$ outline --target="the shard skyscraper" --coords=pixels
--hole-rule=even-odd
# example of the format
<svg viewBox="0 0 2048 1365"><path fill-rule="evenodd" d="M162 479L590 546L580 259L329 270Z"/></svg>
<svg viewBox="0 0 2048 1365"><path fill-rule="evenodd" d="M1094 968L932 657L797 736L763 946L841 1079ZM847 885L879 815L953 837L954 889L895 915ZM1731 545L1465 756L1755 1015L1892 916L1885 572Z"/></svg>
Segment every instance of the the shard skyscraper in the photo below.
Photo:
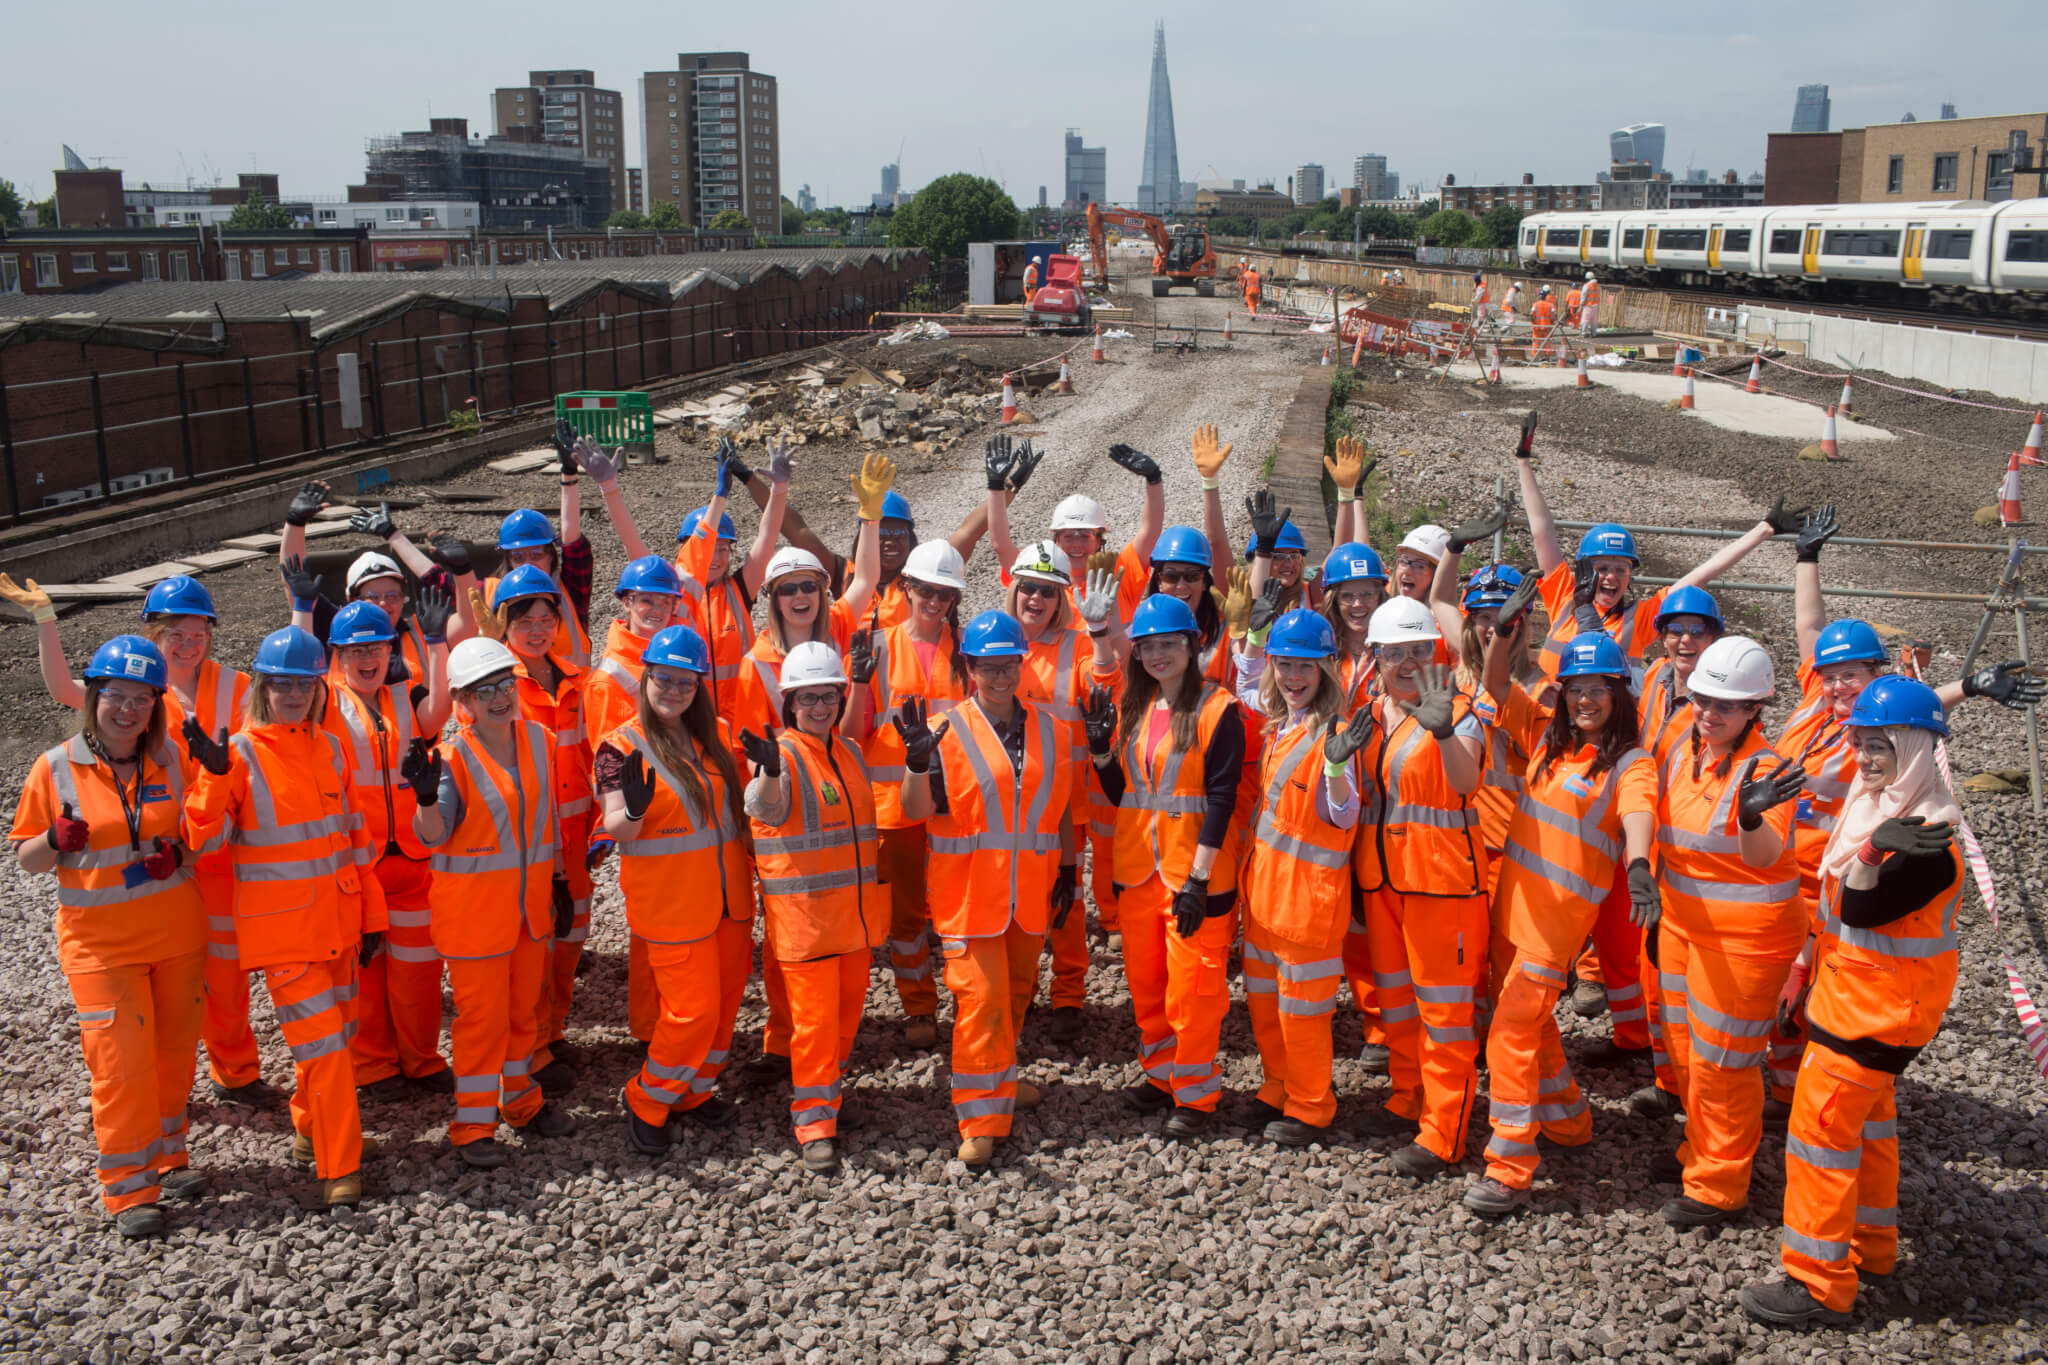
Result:
<svg viewBox="0 0 2048 1365"><path fill-rule="evenodd" d="M1156 26L1152 62L1145 141L1138 194L1138 208L1144 212L1167 214L1178 209L1181 187L1163 21Z"/></svg>

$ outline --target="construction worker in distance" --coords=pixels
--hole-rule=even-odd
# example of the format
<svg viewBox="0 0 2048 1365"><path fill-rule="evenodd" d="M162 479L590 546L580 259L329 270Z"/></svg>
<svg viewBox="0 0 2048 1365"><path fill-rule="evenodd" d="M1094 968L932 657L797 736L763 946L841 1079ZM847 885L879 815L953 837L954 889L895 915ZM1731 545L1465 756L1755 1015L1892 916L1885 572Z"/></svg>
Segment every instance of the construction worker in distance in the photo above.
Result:
<svg viewBox="0 0 2048 1365"><path fill-rule="evenodd" d="M265 637L255 653L244 727L231 735L223 726L209 737L190 716L182 731L189 755L202 767L187 804L188 841L194 848L227 847L235 880L234 911L239 963L262 973L296 1072L289 1108L295 1133L292 1160L315 1166L325 1206L354 1206L362 1198L361 1162L378 1148L362 1136L350 1043L355 1034L359 968L379 948L386 922L382 885L372 870L378 853L367 837L365 816L355 800L346 748L321 726L329 697L325 651L310 633L290 625Z"/></svg>
<svg viewBox="0 0 2048 1365"><path fill-rule="evenodd" d="M1489 921L1484 885L1486 859L1471 798L1482 777L1484 731L1467 694L1458 691L1449 670L1433 662L1443 644L1431 609L1409 597L1394 597L1375 612L1367 636L1375 651L1374 735L1361 756L1361 773L1377 800L1376 818L1361 822L1354 845L1353 872L1362 893L1377 1002L1388 1038L1392 1092L1385 1107L1368 1111L1363 1130L1374 1136L1416 1135L1392 1157L1397 1171L1417 1180L1432 1178L1463 1158L1476 1081L1478 1001L1486 980Z"/></svg>
<svg viewBox="0 0 2048 1365"><path fill-rule="evenodd" d="M1547 353L1549 342L1557 323L1557 306L1547 284L1540 287L1531 311L1531 342L1530 359L1534 361Z"/></svg>
<svg viewBox="0 0 2048 1365"><path fill-rule="evenodd" d="M54 873L58 889L54 926L59 961L74 999L80 1039L91 1081L92 1121L102 1202L121 1237L134 1239L164 1234L160 1197L197 1198L208 1181L189 1164L187 1102L195 1067L205 988L206 914L184 838L184 796L196 773L165 728L168 669L161 650L138 635L119 635L100 646L85 669L80 733L36 758L16 808L11 837L20 869L31 876Z"/></svg>
<svg viewBox="0 0 2048 1365"><path fill-rule="evenodd" d="M1271 1141L1295 1147L1325 1139L1337 1107L1332 1082L1332 1016L1345 970L1344 952L1350 918L1350 856L1361 806L1352 758L1370 737L1372 717L1362 709L1347 720L1341 713L1344 690L1336 669L1336 635L1326 619L1301 607L1276 616L1274 599L1263 597L1255 604L1239 675L1239 701L1262 709L1266 722L1259 772L1259 792L1245 864L1245 976L1247 1003L1265 1077L1248 1119Z"/></svg>
<svg viewBox="0 0 2048 1365"><path fill-rule="evenodd" d="M960 601L965 589L964 565L958 553L945 540L926 541L911 552L902 572L915 606L907 621L883 631L868 627L866 642L876 667L864 691L873 716L861 716L862 748L874 790L875 822L880 832L878 876L890 899L889 954L896 990L905 1018L905 1044L914 1050L927 1050L937 1045L937 991L927 938L931 920L927 902L927 832L922 821L909 815L898 796L904 773L904 748L895 720L908 700L920 701L922 713L936 719L949 713L970 693L970 669L961 652Z"/></svg>
<svg viewBox="0 0 2048 1365"><path fill-rule="evenodd" d="M1027 646L1022 626L1005 612L985 611L968 623L960 647L972 676L972 695L933 728L927 701L905 697L890 718L906 754L899 799L906 816L924 820L930 832L929 892L932 922L942 938L947 984L955 1000L951 1092L961 1142L957 1156L971 1171L986 1168L1017 1113L1038 1107L1039 1089L1017 1077L1017 1043L1036 983L1047 923L1068 920L1078 904L1079 850L1069 729L1017 692ZM1090 696L1098 712L1114 712L1106 691Z"/></svg>
<svg viewBox="0 0 2048 1365"><path fill-rule="evenodd" d="M1470 315L1470 321L1474 327L1482 327L1490 325L1493 319L1490 302L1490 291L1484 276L1483 272L1475 272L1473 279L1473 294Z"/></svg>
<svg viewBox="0 0 2048 1365"><path fill-rule="evenodd" d="M743 659L757 636L751 612L779 538L794 467L791 447L785 438L772 444L766 475L771 492L746 557L735 565L736 530L725 506L735 471L730 458L720 460L718 480L711 503L686 515L677 533L676 567L684 585L688 620L711 650L712 670L706 679L719 719L736 725L740 709L739 677Z"/></svg>
<svg viewBox="0 0 2048 1365"><path fill-rule="evenodd" d="M1108 568L1091 571L1077 610L1074 604L1070 561L1054 542L1040 541L1027 545L1012 564L1004 611L1022 627L1026 648L1016 692L1062 727L1073 770L1070 797L1086 815L1086 834L1092 839L1099 829L1105 842L1114 836L1114 809L1091 783L1084 712L1093 685L1109 685L1113 702L1118 679L1113 641L1117 579ZM1055 916L1045 936L1053 960L1048 1034L1056 1043L1073 1044L1083 1035L1086 975L1090 964L1085 915ZM1112 878L1106 865L1097 878L1104 888Z"/></svg>
<svg viewBox="0 0 2048 1365"><path fill-rule="evenodd" d="M447 1137L464 1164L481 1170L502 1166L510 1154L495 1138L501 1120L531 1138L563 1138L576 1130L567 1113L551 1107L531 1072L554 933L568 931L570 901L559 863L552 733L520 712L516 657L502 642L474 637L450 651L449 670L459 725L454 737L437 747L417 740L402 769L416 796L415 833L433 851L432 930L434 945L445 960L456 1014L451 1029L455 1110Z"/></svg>
<svg viewBox="0 0 2048 1365"><path fill-rule="evenodd" d="M1256 267L1247 266L1243 274L1243 300L1249 314L1253 319L1257 317L1261 296L1261 279Z"/></svg>
<svg viewBox="0 0 2048 1365"><path fill-rule="evenodd" d="M1580 313L1581 334L1589 338L1597 333L1601 289L1593 271L1588 270L1585 275Z"/></svg>
<svg viewBox="0 0 2048 1365"><path fill-rule="evenodd" d="M480 622L483 636L502 640L513 653L522 717L545 728L552 736L558 840L571 909L568 931L555 933L543 982L532 1075L545 1091L567 1093L576 1079L562 1051L578 963L589 931L593 883L590 855L593 825L590 745L583 718L585 671L557 650L563 645L562 619L575 613L560 584L537 564L524 564L495 581L490 609Z"/></svg>
<svg viewBox="0 0 2048 1365"><path fill-rule="evenodd" d="M1040 277L1037 258L1032 258L1027 261L1022 278L1022 294L1024 306L1030 308L1039 289Z"/></svg>
<svg viewBox="0 0 2048 1365"><path fill-rule="evenodd" d="M1192 1138L1210 1127L1223 1084L1216 1054L1229 999L1225 979L1235 929L1240 837L1234 821L1244 764L1244 723L1232 693L1204 678L1202 666L1202 625L1183 599L1162 592L1146 598L1129 623L1133 651L1126 664L1116 747L1103 753L1091 735L1091 758L1107 796L1118 805L1112 858L1126 975L1140 1036L1139 1061L1147 1077L1129 1095L1142 1114L1173 1108L1164 1129L1171 1138ZM1175 527L1197 541L1199 533Z"/></svg>
<svg viewBox="0 0 2048 1365"><path fill-rule="evenodd" d="M1573 330L1580 328L1583 297L1579 284L1575 281L1568 290L1564 299L1566 325Z"/></svg>
<svg viewBox="0 0 2048 1365"><path fill-rule="evenodd" d="M1511 279L1502 307L1501 330L1505 332L1512 332L1516 324L1520 300L1520 284L1518 279Z"/></svg>
<svg viewBox="0 0 2048 1365"><path fill-rule="evenodd" d="M232 873L226 853L218 849L193 857L192 868L206 912L205 998L200 1037L206 1048L210 1093L216 1102L256 1108L274 1107L283 1097L262 1079L256 1041L248 1019L248 972L240 967L235 951ZM207 734L241 728L248 675L224 666L211 657L218 617L211 595L198 580L180 574L156 584L149 592L142 609L143 634L166 658L165 732L177 736L188 716L196 717ZM0 572L0 596L30 615L35 624L41 674L52 700L75 711L84 708L85 686L70 674L49 595L30 578L19 584Z"/></svg>
<svg viewBox="0 0 2048 1365"><path fill-rule="evenodd" d="M1463 1194L1465 1206L1485 1216L1500 1216L1526 1203L1539 1160L1538 1134L1564 1147L1591 1141L1591 1115L1563 1052L1554 1011L1570 965L1593 928L1599 907L1619 868L1631 888L1636 921L1654 924L1662 904L1650 860L1654 851L1657 773L1653 758L1640 747L1630 665L1617 643L1601 632L1576 637L1560 670L1561 696L1557 710L1546 717L1512 686L1512 668L1530 626L1523 610L1494 639L1487 652L1486 690L1477 707L1513 729L1533 717L1539 727L1504 847L1495 911L1512 945L1512 961L1502 978L1487 1041L1492 1136L1485 1150L1486 1173ZM1525 588L1518 600L1524 608L1535 593Z"/></svg>
<svg viewBox="0 0 2048 1365"><path fill-rule="evenodd" d="M1845 722L1858 762L1857 776L1822 860L1820 968L1805 1006L1809 1039L1801 1062L1788 1132L1781 1259L1786 1279L1745 1285L1738 1300L1752 1317L1771 1326L1845 1325L1863 1277L1886 1277L1897 1265L1898 1168L1896 1079L1936 1034L1956 985L1958 966L1957 914L1963 895L1964 864L1953 838L1964 816L1938 765L1935 745L1948 731L1946 712L1932 688L1905 677L1885 676L1863 689ZM1780 1010L1797 1009L1790 982Z"/></svg>
<svg viewBox="0 0 2048 1365"><path fill-rule="evenodd" d="M417 613L427 669L423 682L388 682L388 665L397 637L387 613L369 601L351 602L329 622L328 687L322 727L339 741L348 757L352 799L365 818L367 839L378 855L372 873L383 889L387 926L380 949L365 958L358 976L357 1032L351 1043L356 1084L376 1099L400 1098L409 1081L437 1094L451 1093L452 1076L439 1050L442 1019L442 963L431 942L429 854L412 829L413 794L400 771L415 738L439 733L423 717L448 710L445 633L453 616L453 604L436 589L422 588Z"/></svg>
<svg viewBox="0 0 2048 1365"><path fill-rule="evenodd" d="M1702 653L1691 678L1692 733L1673 749L1662 774L1657 810L1662 919L1649 933L1665 1035L1687 1123L1677 1156L1652 1158L1652 1178L1682 1185L1682 1194L1663 1205L1662 1217L1676 1228L1724 1223L1747 1205L1752 1162L1762 1132L1763 1067L1779 994L1806 934L1792 833L1793 807L1806 775L1798 763L1779 756L1764 738L1761 715L1776 689L1775 671L1768 653L1752 639L1727 634Z"/></svg>
<svg viewBox="0 0 2048 1365"><path fill-rule="evenodd" d="M779 668L781 723L774 738L742 730L741 743L756 773L745 795L766 924L764 950L778 957L786 998L792 1122L804 1167L817 1173L839 1167L837 1138L843 1075L852 1055L867 993L871 952L887 938L888 908L877 887L878 848L873 795L864 761L856 746L838 732L852 686L835 647L821 641L795 642Z"/></svg>
<svg viewBox="0 0 2048 1365"><path fill-rule="evenodd" d="M735 1019L752 967L753 855L731 732L717 714L707 682L713 666L707 645L691 626L677 625L655 634L644 652L638 716L600 739L593 764L606 830L618 841L620 890L631 931L645 943L661 1012L645 1060L621 1093L633 1148L657 1156L674 1142L672 1119L679 1117L713 1129L729 1124L734 1112L714 1091L729 1056Z"/></svg>

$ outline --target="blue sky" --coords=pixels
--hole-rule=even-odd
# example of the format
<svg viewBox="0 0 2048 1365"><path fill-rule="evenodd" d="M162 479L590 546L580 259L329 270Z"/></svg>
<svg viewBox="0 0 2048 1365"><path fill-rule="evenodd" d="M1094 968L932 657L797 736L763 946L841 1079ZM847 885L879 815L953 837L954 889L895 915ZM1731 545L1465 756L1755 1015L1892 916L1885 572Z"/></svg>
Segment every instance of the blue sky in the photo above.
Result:
<svg viewBox="0 0 2048 1365"><path fill-rule="evenodd" d="M538 66L587 67L627 98L630 164L640 164L637 80L685 50L749 50L755 67L781 78L784 192L808 182L822 202L863 202L901 145L906 189L956 169L1000 178L1020 205L1061 196L1061 132L1078 126L1089 145L1106 145L1111 198L1133 198L1142 147L1153 11L1103 5L998 6L906 0L865 7L797 0L747 6L612 1L584 8L506 0L479 8L363 1L322 9L211 0L188 6L105 0L87 10L40 4L10 13L8 78L0 86L0 174L41 197L64 144L159 184L260 169L281 173L286 195L337 196L362 175L364 138L425 125L429 110L489 131L489 92ZM1301 162L1321 162L1334 185L1348 182L1353 155L1381 151L1407 183L1492 183L1532 172L1540 180L1586 180L1604 164L1608 130L1638 120L1668 125L1667 169L1762 170L1765 133L1788 126L1797 84L1830 83L1836 127L1935 115L1945 99L1968 115L2025 112L2048 106L2039 73L2048 45L2036 3L1950 3L1929 35L1924 4L1863 3L1852 25L1829 7L1721 2L1694 18L1657 6L1537 6L1480 1L1454 6L1246 6L1184 0L1165 14L1183 178L1285 179ZM1549 21L1573 10L1588 17L1569 27Z"/></svg>

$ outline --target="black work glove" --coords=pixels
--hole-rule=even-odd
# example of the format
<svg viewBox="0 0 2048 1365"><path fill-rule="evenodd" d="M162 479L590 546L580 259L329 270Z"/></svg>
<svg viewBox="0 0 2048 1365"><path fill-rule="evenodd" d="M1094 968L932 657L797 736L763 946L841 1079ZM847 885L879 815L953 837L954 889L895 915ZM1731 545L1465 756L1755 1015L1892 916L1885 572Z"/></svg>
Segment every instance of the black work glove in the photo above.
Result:
<svg viewBox="0 0 2048 1365"><path fill-rule="evenodd" d="M774 739L755 735L750 731L742 729L740 737L745 756L763 776L778 777L782 774L782 758L779 746Z"/></svg>
<svg viewBox="0 0 2048 1365"><path fill-rule="evenodd" d="M1171 908L1175 918L1175 928L1180 937L1187 939L1196 935L1208 916L1208 879L1190 873L1183 885L1175 894Z"/></svg>
<svg viewBox="0 0 2048 1365"><path fill-rule="evenodd" d="M358 960L360 966L368 966L384 945L386 935L381 931L371 931L363 934L359 945Z"/></svg>
<svg viewBox="0 0 2048 1365"><path fill-rule="evenodd" d="M1014 439L1007 435L996 435L986 441L984 451L984 466L987 490L997 492L1005 490L1016 467L1017 461Z"/></svg>
<svg viewBox="0 0 2048 1365"><path fill-rule="evenodd" d="M1807 515L1798 529L1796 544L1796 558L1799 563L1817 563L1822 549L1840 530L1834 505L1824 504Z"/></svg>
<svg viewBox="0 0 2048 1365"><path fill-rule="evenodd" d="M562 475L568 476L577 473L577 465L574 453L577 434L567 418L557 419L554 429L553 441Z"/></svg>
<svg viewBox="0 0 2048 1365"><path fill-rule="evenodd" d="M1496 614L1496 634L1512 634L1515 623L1523 618L1528 608L1540 594L1540 576L1534 572L1525 575L1522 582L1512 593Z"/></svg>
<svg viewBox="0 0 2048 1365"><path fill-rule="evenodd" d="M1484 540L1489 540L1506 525L1508 518L1508 508L1504 501L1496 499L1492 509L1479 517L1467 521L1452 530L1447 547L1452 554L1460 553L1468 546Z"/></svg>
<svg viewBox="0 0 2048 1365"><path fill-rule="evenodd" d="M1269 577L1258 596L1251 603L1247 625L1250 632L1255 635L1269 628L1280 613L1280 602L1286 587L1276 578Z"/></svg>
<svg viewBox="0 0 2048 1365"><path fill-rule="evenodd" d="M1531 459L1533 454L1533 442L1538 424L1538 414L1534 409L1527 413L1523 419L1519 441L1515 454L1518 459Z"/></svg>
<svg viewBox="0 0 2048 1365"><path fill-rule="evenodd" d="M313 574L307 569L302 556L293 556L281 561L280 573L292 599L295 610L311 610L314 603L319 599L324 578Z"/></svg>
<svg viewBox="0 0 2048 1365"><path fill-rule="evenodd" d="M1775 500L1772 508L1763 519L1770 527L1774 534L1789 534L1801 531L1809 509L1804 506L1787 508L1785 496L1781 494Z"/></svg>
<svg viewBox="0 0 2048 1365"><path fill-rule="evenodd" d="M565 938L573 928L574 914L574 904L566 878L557 877L552 881L551 894L553 914L552 931L554 937L559 940Z"/></svg>
<svg viewBox="0 0 2048 1365"><path fill-rule="evenodd" d="M1381 461L1377 456L1363 465L1354 490L1355 497L1362 499L1371 475Z"/></svg>
<svg viewBox="0 0 2048 1365"><path fill-rule="evenodd" d="M626 756L620 779L620 791L624 801L625 813L629 820L640 821L646 814L654 795L654 781L642 754L636 751Z"/></svg>
<svg viewBox="0 0 2048 1365"><path fill-rule="evenodd" d="M61 804L59 817L46 832L46 841L52 849L61 852L78 852L86 849L90 836L90 825L76 817L73 806L68 802Z"/></svg>
<svg viewBox="0 0 2048 1365"><path fill-rule="evenodd" d="M1120 467L1143 478L1147 484L1159 484L1162 480L1162 472L1156 461L1149 456L1120 441L1109 448L1108 454L1111 461Z"/></svg>
<svg viewBox="0 0 2048 1365"><path fill-rule="evenodd" d="M445 643L448 625L455 613L453 599L447 592L427 585L419 590L413 615L424 640L428 645Z"/></svg>
<svg viewBox="0 0 2048 1365"><path fill-rule="evenodd" d="M1963 682L1964 697L1986 697L2006 707L2017 709L2040 704L2044 693L2043 682L2025 673L2026 663L2014 659L1966 676Z"/></svg>
<svg viewBox="0 0 2048 1365"><path fill-rule="evenodd" d="M1413 713L1419 725L1439 741L1448 740L1454 732L1456 721L1454 711L1456 695L1450 671L1439 665L1431 665L1422 669L1418 701Z"/></svg>
<svg viewBox="0 0 2048 1365"><path fill-rule="evenodd" d="M473 572L473 562L468 544L461 536L448 532L438 532L429 538L431 547L442 563L454 576L459 577Z"/></svg>
<svg viewBox="0 0 2048 1365"><path fill-rule="evenodd" d="M1254 529L1253 551L1256 556L1270 557L1277 545L1278 536L1291 519L1291 508L1279 509L1272 493L1267 489L1260 489L1246 499L1246 508Z"/></svg>
<svg viewBox="0 0 2048 1365"><path fill-rule="evenodd" d="M1660 887L1647 859L1638 857L1628 864L1626 872L1630 901L1630 919L1637 927L1647 930L1654 928L1661 919L1662 909Z"/></svg>
<svg viewBox="0 0 2048 1365"><path fill-rule="evenodd" d="M876 630L854 631L850 640L846 663L849 680L856 684L867 684L872 680L878 665L875 646Z"/></svg>
<svg viewBox="0 0 2048 1365"><path fill-rule="evenodd" d="M928 703L921 698L909 697L902 702L892 722L905 748L907 772L914 774L928 772L933 752L948 728L948 723L942 719L935 729L928 723Z"/></svg>
<svg viewBox="0 0 2048 1365"><path fill-rule="evenodd" d="M349 519L349 525L354 530L372 535L387 542L397 534L397 529L390 516L388 503L380 502L376 511L363 510L353 514Z"/></svg>
<svg viewBox="0 0 2048 1365"><path fill-rule="evenodd" d="M216 776L224 776L230 771L231 761L227 729L221 728L217 739L209 737L196 719L188 717L183 726L183 733L189 757Z"/></svg>
<svg viewBox="0 0 2048 1365"><path fill-rule="evenodd" d="M327 503L328 491L324 483L308 482L292 500L286 515L286 524L304 528Z"/></svg>
<svg viewBox="0 0 2048 1365"><path fill-rule="evenodd" d="M414 738L400 769L401 776L413 790L418 805L423 808L434 806L437 802L443 767L442 759L425 738Z"/></svg>
<svg viewBox="0 0 2048 1365"><path fill-rule="evenodd" d="M1922 816L1890 818L1877 827L1868 840L1870 846L1880 851L1912 857L1938 856L1948 852L1953 835L1953 826L1946 822L1928 824Z"/></svg>
<svg viewBox="0 0 2048 1365"><path fill-rule="evenodd" d="M180 846L165 839L161 836L155 836L152 851L141 860L144 870L153 880L162 881L172 876L182 864L183 856Z"/></svg>
<svg viewBox="0 0 2048 1365"><path fill-rule="evenodd" d="M1340 764L1349 761L1371 737L1373 721L1372 708L1361 705L1348 722L1334 713L1326 723L1323 748L1325 763Z"/></svg>
<svg viewBox="0 0 2048 1365"><path fill-rule="evenodd" d="M1118 722L1117 708L1110 689L1100 686L1091 686L1083 716L1087 742L1091 755L1100 757L1109 755L1113 750Z"/></svg>
<svg viewBox="0 0 2048 1365"><path fill-rule="evenodd" d="M1767 776L1755 777L1761 755L1752 757L1741 774L1737 806L1738 826L1744 830L1754 830L1760 827L1768 810L1797 798L1804 786L1807 774L1800 763L1781 761Z"/></svg>
<svg viewBox="0 0 2048 1365"><path fill-rule="evenodd" d="M1598 576L1590 559L1582 559L1575 565L1572 607L1573 618L1582 633L1605 629L1594 602L1598 591Z"/></svg>
<svg viewBox="0 0 2048 1365"><path fill-rule="evenodd" d="M1059 867L1050 895L1050 907L1052 914L1052 928L1063 929L1074 907L1078 902L1078 865L1062 863Z"/></svg>
<svg viewBox="0 0 2048 1365"><path fill-rule="evenodd" d="M1031 440L1027 437L1017 449L1015 466L1010 476L1008 486L1011 492L1021 492L1044 457L1045 452L1034 449Z"/></svg>

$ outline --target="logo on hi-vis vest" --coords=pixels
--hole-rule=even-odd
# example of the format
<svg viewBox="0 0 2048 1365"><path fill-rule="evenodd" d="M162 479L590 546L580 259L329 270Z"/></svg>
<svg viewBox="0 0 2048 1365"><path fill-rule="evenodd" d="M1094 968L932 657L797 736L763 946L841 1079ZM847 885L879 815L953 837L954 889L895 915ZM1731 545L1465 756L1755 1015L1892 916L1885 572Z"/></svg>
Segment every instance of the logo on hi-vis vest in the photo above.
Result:
<svg viewBox="0 0 2048 1365"><path fill-rule="evenodd" d="M162 784L150 784L142 788L141 795L141 802L146 803L159 802L169 799L169 792L168 787Z"/></svg>
<svg viewBox="0 0 2048 1365"><path fill-rule="evenodd" d="M840 800L840 796L836 788L829 782L821 783L821 799L826 806L837 806Z"/></svg>
<svg viewBox="0 0 2048 1365"><path fill-rule="evenodd" d="M1592 795L1593 787L1584 774L1572 774L1564 779L1561 784L1566 792L1579 797L1588 797Z"/></svg>

